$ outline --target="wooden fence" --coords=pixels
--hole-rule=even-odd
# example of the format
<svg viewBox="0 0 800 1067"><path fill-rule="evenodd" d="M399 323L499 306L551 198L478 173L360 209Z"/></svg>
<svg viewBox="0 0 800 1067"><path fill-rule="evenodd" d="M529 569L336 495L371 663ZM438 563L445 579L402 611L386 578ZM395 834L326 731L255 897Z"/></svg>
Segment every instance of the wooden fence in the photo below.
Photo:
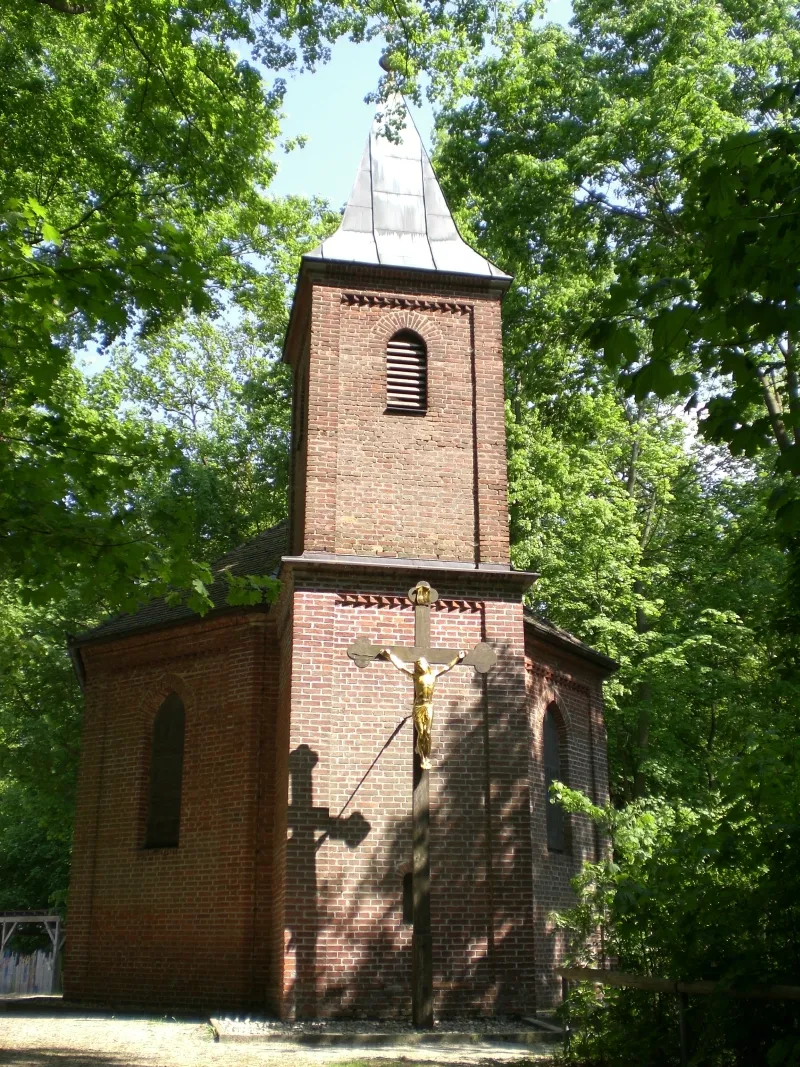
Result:
<svg viewBox="0 0 800 1067"><path fill-rule="evenodd" d="M734 988L711 981L685 982L581 967L557 968L556 972L562 979L563 996L566 1002L570 982L586 982L600 986L637 989L674 995L678 997L680 1064L684 1067L689 1063L689 1038L687 1022L688 996L721 995L744 999L782 1000L800 1001L800 987L787 985L756 985ZM569 1021L565 1026L565 1040L569 1040Z"/></svg>
<svg viewBox="0 0 800 1067"><path fill-rule="evenodd" d="M0 994L13 993L50 994L53 990L53 953L39 950L33 954L27 955L11 952L4 953L0 962Z"/></svg>

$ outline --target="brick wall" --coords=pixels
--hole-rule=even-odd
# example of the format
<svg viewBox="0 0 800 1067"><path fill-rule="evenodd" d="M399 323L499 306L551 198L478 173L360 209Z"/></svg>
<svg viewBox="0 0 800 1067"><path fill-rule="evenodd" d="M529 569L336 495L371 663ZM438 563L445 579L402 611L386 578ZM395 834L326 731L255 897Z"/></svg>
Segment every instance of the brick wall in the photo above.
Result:
<svg viewBox="0 0 800 1067"><path fill-rule="evenodd" d="M235 613L201 623L82 649L87 677L83 751L77 802L74 863L69 902L69 928L65 964L66 999L176 1009L263 1007L270 966L271 894L260 889L271 881L272 797L276 687L275 637L264 613ZM152 722L161 701L174 689L184 702L186 715L180 840L178 848L143 849Z"/></svg>
<svg viewBox="0 0 800 1067"><path fill-rule="evenodd" d="M302 550L378 556L439 559L504 564L508 562L504 404L499 291L486 290L479 280L422 279L413 273L370 271L331 268L302 293L311 313L300 315L286 350L297 367L296 382L303 381L302 365L309 336L307 445L295 451L293 551L301 551L299 529L302 524ZM424 417L386 413L386 345L392 334L410 328L424 339L428 354L428 410ZM446 501L447 522L439 521Z"/></svg>
<svg viewBox="0 0 800 1067"><path fill-rule="evenodd" d="M295 572L293 579L291 709L286 867L284 1014L302 1016L346 1014L391 1015L410 1011L411 928L402 924L402 880L411 862L412 681L384 661L360 669L347 658L347 648L359 635L377 643L413 645L414 613L406 594L416 578L338 571L334 576ZM439 647L470 647L485 638L498 650L499 663L484 679L470 668L457 668L437 682L431 776L432 914L436 1011L530 1009L533 995L533 924L530 813L528 785L529 738L525 686L521 605L518 598L477 578L459 579L435 575L441 600L431 615L432 642Z"/></svg>
<svg viewBox="0 0 800 1067"><path fill-rule="evenodd" d="M441 595L430 620L434 646L459 648L488 640L499 660L486 677L460 666L437 682L431 777L432 915L436 1011L518 1012L552 1004L557 988L552 972L561 950L547 914L572 902L569 878L600 846L591 829L574 821L569 852L556 856L546 848L540 721L549 702L557 703L571 783L603 802L606 776L600 676L578 659L525 633L518 580L503 571L426 571L310 561L283 567L280 600L269 612L231 611L174 628L83 648L87 685L65 975L67 998L165 1009L266 1010L290 1016L407 1014L410 1010L411 929L402 922L402 878L411 868L412 682L384 661L359 670L346 651L359 635L379 644L413 644L414 620L407 591L418 579L429 579ZM505 444L499 290L477 280L329 264L301 276L286 348L295 373L291 551L455 561L503 566L508 563ZM143 850L151 721L162 700L174 688L186 704L186 733L180 846L174 849ZM430 408L424 417L385 415L385 346L399 329L414 329L427 342Z"/></svg>
<svg viewBox="0 0 800 1067"><path fill-rule="evenodd" d="M552 912L572 908L576 901L569 881L579 872L583 861L597 862L606 843L587 819L579 816L565 816L566 843L562 853L550 851L547 846L546 809L549 799L546 792L543 762L543 719L548 706L556 711L562 759L562 770L568 786L585 792L598 806L606 803L608 796L605 729L603 719L602 676L586 662L536 639L529 631L526 635L526 655L530 724L532 742L530 770L534 884L534 916L537 950L536 975L537 1003L541 1008L553 1007L561 1001L560 980L552 972L561 962L565 947L565 936L550 919Z"/></svg>
<svg viewBox="0 0 800 1067"><path fill-rule="evenodd" d="M418 576L346 568L285 572L280 602L269 615L244 612L83 650L88 678L64 990L69 1000L166 1009L273 1011L287 1016L407 1014L410 1009L411 928L402 923L402 882L411 860L412 681L383 661L359 670L345 654L359 635L379 644L413 644L414 618L407 592ZM467 648L485 639L498 651L498 664L486 676L458 667L437 683L431 784L433 888L432 893L436 1011L522 1011L554 1004L560 991L552 972L562 949L548 914L573 902L569 879L601 846L590 826L573 818L567 853L547 851L540 725L547 706L556 703L563 732L567 780L602 803L607 795L600 676L576 658L524 636L520 601L500 575L429 575L441 595L430 620L434 646ZM152 716L173 688L186 706L186 738L180 846L176 849L142 849Z"/></svg>

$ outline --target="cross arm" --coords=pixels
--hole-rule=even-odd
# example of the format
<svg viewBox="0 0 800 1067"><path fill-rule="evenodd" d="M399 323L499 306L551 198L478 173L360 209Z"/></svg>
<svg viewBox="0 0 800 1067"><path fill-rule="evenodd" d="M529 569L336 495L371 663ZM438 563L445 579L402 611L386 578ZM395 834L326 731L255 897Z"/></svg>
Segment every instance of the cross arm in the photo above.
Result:
<svg viewBox="0 0 800 1067"><path fill-rule="evenodd" d="M455 654L449 660L435 671L437 677L440 675L449 671L458 664L462 662L466 659L467 654L465 650L460 650Z"/></svg>
<svg viewBox="0 0 800 1067"><path fill-rule="evenodd" d="M480 673L487 673L496 663L497 657L493 648L487 642L480 642L472 648L461 662L467 666L471 666ZM448 662L459 653L456 649L438 650L443 658L431 661L436 663Z"/></svg>
<svg viewBox="0 0 800 1067"><path fill-rule="evenodd" d="M421 656L425 656L431 664L448 664L459 654L459 649L449 648L442 649L400 646L388 646L390 651L405 663L413 663ZM486 673L496 662L496 655L491 646L481 641L470 650L462 661L462 665L471 666L480 673ZM385 645L372 644L364 638L358 638L347 650L348 656L361 668L365 668L371 662L378 658Z"/></svg>
<svg viewBox="0 0 800 1067"><path fill-rule="evenodd" d="M355 662L358 667L363 669L380 656L383 650L386 649L405 663L413 663L418 656L413 655L415 649L402 646L391 646L372 644L365 638L358 638L347 650L348 657Z"/></svg>
<svg viewBox="0 0 800 1067"><path fill-rule="evenodd" d="M380 650L380 654L391 661L395 667L411 675L414 675L414 668L411 663L401 659L391 648L385 647Z"/></svg>

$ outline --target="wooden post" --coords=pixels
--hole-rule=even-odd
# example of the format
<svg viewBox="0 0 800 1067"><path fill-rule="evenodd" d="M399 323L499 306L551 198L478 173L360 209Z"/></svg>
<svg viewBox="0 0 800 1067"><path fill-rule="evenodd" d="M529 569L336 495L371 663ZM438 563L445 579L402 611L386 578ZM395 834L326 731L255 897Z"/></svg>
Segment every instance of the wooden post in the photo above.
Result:
<svg viewBox="0 0 800 1067"><path fill-rule="evenodd" d="M433 975L430 889L431 881L430 845L429 771L422 768L417 748L417 731L414 727L412 816L413 858L412 1017L413 1025L419 1029L433 1029ZM460 662L473 667L483 675L496 663L496 653L486 642L480 642L467 654L460 650L431 648L431 605L438 600L438 593L426 582L420 581L407 593L415 611L415 643L413 647L394 646L387 648L372 644L364 638L358 638L348 649L348 655L361 669L383 654L388 654L395 666L414 676L412 665L424 656L430 664L445 664L444 670L449 670Z"/></svg>
<svg viewBox="0 0 800 1067"><path fill-rule="evenodd" d="M681 1067L688 1067L689 1059L688 1021L687 1017L688 1007L688 993L681 992L679 995L679 1030L680 1052L680 1061Z"/></svg>
<svg viewBox="0 0 800 1067"><path fill-rule="evenodd" d="M570 1039L570 1017L569 994L569 981L566 977L562 977L561 981L562 991L562 1005L564 1009L564 1043L565 1049L569 1049Z"/></svg>
<svg viewBox="0 0 800 1067"><path fill-rule="evenodd" d="M52 961L52 970L51 993L58 993L62 992L61 984L60 965L61 934L60 923L60 918L56 918L55 929L52 939L53 944Z"/></svg>
<svg viewBox="0 0 800 1067"><path fill-rule="evenodd" d="M422 768L415 744L413 767L413 793L412 810L413 832L413 925L412 948L412 1024L419 1029L433 1029L433 979L430 889L431 882L430 859L430 844L429 771Z"/></svg>

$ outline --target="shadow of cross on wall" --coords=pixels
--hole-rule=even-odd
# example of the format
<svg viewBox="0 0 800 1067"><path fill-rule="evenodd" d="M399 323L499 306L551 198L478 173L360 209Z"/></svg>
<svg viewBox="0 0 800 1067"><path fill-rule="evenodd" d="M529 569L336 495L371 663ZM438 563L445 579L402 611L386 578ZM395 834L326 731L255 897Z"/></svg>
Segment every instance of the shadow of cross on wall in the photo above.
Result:
<svg viewBox="0 0 800 1067"><path fill-rule="evenodd" d="M312 773L320 758L307 744L302 744L289 754L289 772L291 783L291 802L288 808L287 875L286 921L291 935L289 946L295 953L295 984L288 996L298 1017L314 1017L317 1006L317 944L320 924L316 864L316 853L326 839L343 841L348 849L355 849L364 841L372 827L360 812L355 811L345 818L330 815L329 807L314 807Z"/></svg>

